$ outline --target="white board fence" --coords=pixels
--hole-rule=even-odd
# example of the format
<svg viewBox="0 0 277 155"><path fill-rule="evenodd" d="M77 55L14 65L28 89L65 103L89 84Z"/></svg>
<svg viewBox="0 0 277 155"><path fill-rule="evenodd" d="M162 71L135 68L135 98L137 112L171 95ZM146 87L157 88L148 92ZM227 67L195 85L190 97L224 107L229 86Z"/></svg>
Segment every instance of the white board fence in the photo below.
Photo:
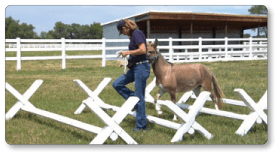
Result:
<svg viewBox="0 0 277 155"><path fill-rule="evenodd" d="M173 63L201 62L224 61L233 61L256 60L262 60L267 59L267 38L217 38L200 38L202 37L194 39L186 39L164 38L158 39L161 43L158 48L166 59ZM128 43L130 39L104 39L106 38L98 39L67 39L63 38L59 39L22 39L18 38L14 39L5 39L6 45L5 52L15 52L17 53L16 57L6 57L5 61L17 61L17 70L21 70L21 60L62 60L62 69L66 69L66 59L102 59L102 67L106 67L106 58L110 58L114 59L118 56L115 54L106 54L110 51L127 50L129 46L116 46L110 47L106 46L106 43L111 43L115 44L120 43ZM61 51L61 56L42 56L22 57L20 53L26 51ZM102 55L66 55L66 51L83 51L86 50L102 50ZM154 39L147 39L147 41L154 41Z"/></svg>

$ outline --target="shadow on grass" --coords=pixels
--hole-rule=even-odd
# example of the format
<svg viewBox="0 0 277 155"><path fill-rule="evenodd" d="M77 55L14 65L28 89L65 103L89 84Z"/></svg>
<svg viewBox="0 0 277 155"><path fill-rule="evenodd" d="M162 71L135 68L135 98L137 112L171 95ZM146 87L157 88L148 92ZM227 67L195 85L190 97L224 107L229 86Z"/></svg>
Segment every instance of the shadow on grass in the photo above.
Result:
<svg viewBox="0 0 277 155"><path fill-rule="evenodd" d="M47 119L47 121L39 117L42 117L34 114L29 113L27 114L18 114L12 119L27 119L44 126L51 128L55 130L59 130L60 132L67 133L71 135L77 139L81 139L85 141L92 141L92 139L86 136L81 134L76 131L71 130L68 128L67 127L73 127L59 122L56 122L62 124L62 125L63 126L55 125L57 124L50 122L46 122L49 120L53 121L51 119ZM65 128L63 125L64 125L68 126ZM75 128L74 126L73 128ZM94 133L93 135L95 135Z"/></svg>

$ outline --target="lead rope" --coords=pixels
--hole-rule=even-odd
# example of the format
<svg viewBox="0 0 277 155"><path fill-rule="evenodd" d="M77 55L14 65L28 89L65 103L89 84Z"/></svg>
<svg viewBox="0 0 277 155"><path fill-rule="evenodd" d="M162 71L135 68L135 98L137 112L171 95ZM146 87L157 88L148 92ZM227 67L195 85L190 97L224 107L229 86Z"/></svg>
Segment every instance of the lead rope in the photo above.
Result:
<svg viewBox="0 0 277 155"><path fill-rule="evenodd" d="M128 73L127 72L128 58L127 59L128 56L124 57L123 56L122 58L124 62L124 74ZM116 54L118 55L117 57L118 59L121 55L122 56L122 55L121 51L117 51Z"/></svg>
<svg viewBox="0 0 277 155"><path fill-rule="evenodd" d="M125 61L124 66L124 74L128 73L127 72L127 68L128 62L127 57L123 57L124 63Z"/></svg>

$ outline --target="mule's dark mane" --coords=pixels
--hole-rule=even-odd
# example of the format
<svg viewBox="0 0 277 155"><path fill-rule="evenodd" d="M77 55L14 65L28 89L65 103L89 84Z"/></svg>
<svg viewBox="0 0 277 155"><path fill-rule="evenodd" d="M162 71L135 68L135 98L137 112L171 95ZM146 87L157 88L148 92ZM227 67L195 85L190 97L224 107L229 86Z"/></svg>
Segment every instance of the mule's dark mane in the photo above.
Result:
<svg viewBox="0 0 277 155"><path fill-rule="evenodd" d="M170 64L172 67L174 64L166 60L162 55L156 48L157 47L155 47L156 51L160 58L161 57L162 58L164 62ZM151 43L151 46L156 46L152 43Z"/></svg>

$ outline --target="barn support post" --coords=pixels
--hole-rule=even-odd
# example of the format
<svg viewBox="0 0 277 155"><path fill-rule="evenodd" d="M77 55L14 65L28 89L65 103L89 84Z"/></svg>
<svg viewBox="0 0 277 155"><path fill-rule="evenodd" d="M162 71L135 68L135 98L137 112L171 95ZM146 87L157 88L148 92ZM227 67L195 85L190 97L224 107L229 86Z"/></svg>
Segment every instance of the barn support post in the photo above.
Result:
<svg viewBox="0 0 277 155"><path fill-rule="evenodd" d="M180 26L178 31L178 35L181 40L182 37L182 27ZM177 44L182 45L182 42L181 41ZM182 51L180 48L179 52L183 52Z"/></svg>
<svg viewBox="0 0 277 155"><path fill-rule="evenodd" d="M190 36L192 39L193 35L193 22L191 20L190 31L190 35L192 36ZM192 43L192 42L191 41L191 43Z"/></svg>
<svg viewBox="0 0 277 155"><path fill-rule="evenodd" d="M258 23L258 27L257 30L258 28L257 35L258 39L260 36L260 23ZM257 48L257 50L260 50L260 48ZM259 40L257 43L260 44Z"/></svg>
<svg viewBox="0 0 277 155"><path fill-rule="evenodd" d="M147 38L150 38L150 20L147 20Z"/></svg>
<svg viewBox="0 0 277 155"><path fill-rule="evenodd" d="M259 22L258 26L257 30L258 29L257 33L257 37L260 37L260 24Z"/></svg>
<svg viewBox="0 0 277 155"><path fill-rule="evenodd" d="M193 21L191 21L190 29L190 33L192 39L193 37ZM193 42L191 40L191 45L193 45ZM190 51L192 52L194 50L191 49Z"/></svg>
<svg viewBox="0 0 277 155"><path fill-rule="evenodd" d="M228 37L228 26L226 21L225 28L225 37Z"/></svg>
<svg viewBox="0 0 277 155"><path fill-rule="evenodd" d="M244 28L242 26L240 34L240 38L243 38L244 34ZM240 44L243 44L243 41L240 41Z"/></svg>
<svg viewBox="0 0 277 155"><path fill-rule="evenodd" d="M212 32L212 38L216 38L216 27L213 27ZM217 42L213 41L213 45L217 44L215 43Z"/></svg>

